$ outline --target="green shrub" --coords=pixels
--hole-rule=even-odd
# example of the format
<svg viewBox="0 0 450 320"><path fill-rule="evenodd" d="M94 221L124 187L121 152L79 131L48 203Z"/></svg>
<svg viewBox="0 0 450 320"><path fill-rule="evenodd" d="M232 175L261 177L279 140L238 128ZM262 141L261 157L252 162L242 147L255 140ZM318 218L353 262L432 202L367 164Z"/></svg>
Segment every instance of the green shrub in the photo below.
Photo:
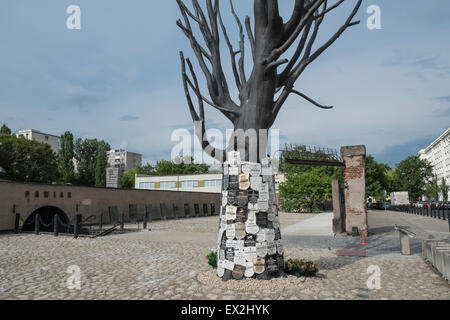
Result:
<svg viewBox="0 0 450 320"><path fill-rule="evenodd" d="M316 274L319 270L317 263L304 259L289 259L285 265L285 272L289 274L292 274L298 277L304 276L309 277L315 276Z"/></svg>
<svg viewBox="0 0 450 320"><path fill-rule="evenodd" d="M207 261L208 259L208 264L214 268L215 270L217 267L217 254L215 250L211 250L206 256Z"/></svg>

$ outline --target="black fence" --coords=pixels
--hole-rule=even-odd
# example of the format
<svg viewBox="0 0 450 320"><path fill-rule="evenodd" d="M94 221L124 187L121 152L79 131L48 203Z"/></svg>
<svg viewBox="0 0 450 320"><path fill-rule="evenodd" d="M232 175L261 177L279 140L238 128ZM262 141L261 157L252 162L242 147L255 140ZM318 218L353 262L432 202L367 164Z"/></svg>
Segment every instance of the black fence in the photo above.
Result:
<svg viewBox="0 0 450 320"><path fill-rule="evenodd" d="M388 210L404 212L408 213L413 214L429 217L443 220L447 220L449 225L449 230L450 228L450 208L440 207L442 208L422 207L421 207L405 205L406 206L391 206Z"/></svg>
<svg viewBox="0 0 450 320"><path fill-rule="evenodd" d="M21 227L20 222L21 218L20 213L15 213L15 233L24 232L28 232L36 234L45 233L52 233L55 237L60 234L71 235L76 239L81 235L95 237L104 236L114 232L115 233L132 232L147 228L148 223L157 220L163 220L211 216L220 214L214 203L186 203L174 204L159 203L159 204L138 205L130 203L128 213L120 212L117 206L111 206L102 212L84 217L80 213L75 214L70 222L60 214L48 215L49 214L42 215L38 213L27 219Z"/></svg>

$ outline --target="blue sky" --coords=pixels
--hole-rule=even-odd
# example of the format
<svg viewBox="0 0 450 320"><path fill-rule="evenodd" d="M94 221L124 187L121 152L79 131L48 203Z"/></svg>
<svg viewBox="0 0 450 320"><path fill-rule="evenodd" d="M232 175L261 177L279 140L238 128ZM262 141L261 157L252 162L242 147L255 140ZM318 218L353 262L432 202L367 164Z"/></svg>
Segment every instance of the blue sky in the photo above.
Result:
<svg viewBox="0 0 450 320"><path fill-rule="evenodd" d="M37 1L3 0L0 15L0 121L13 129L32 128L54 134L70 130L76 137L105 139L115 148L123 148L144 154L144 161L154 162L159 159L168 158L175 143L170 140L173 129L184 128L193 130L181 83L178 51L183 50L186 56L194 57L187 40L174 23L180 16L175 0L134 0L130 1L82 0L41 0ZM273 127L280 130L281 143L289 142L339 148L343 145L365 144L370 154L392 166L432 142L450 125L450 23L450 2L446 0L421 1L417 0L365 0L358 15L361 24L348 30L338 41L307 69L295 86L322 103L335 106L334 110L321 110L294 96L290 96ZM355 0L346 0L344 4L324 21L318 44L324 41L343 22ZM67 30L66 25L66 9L71 3L81 7L81 30ZM370 30L366 27L367 7L374 4L381 7L382 30ZM231 128L230 123L214 110L207 108L207 126L211 128ZM237 48L236 26L229 13L227 1L222 1L225 21ZM251 15L252 0L234 0L240 18ZM280 2L282 12L287 19L294 1L284 0Z"/></svg>

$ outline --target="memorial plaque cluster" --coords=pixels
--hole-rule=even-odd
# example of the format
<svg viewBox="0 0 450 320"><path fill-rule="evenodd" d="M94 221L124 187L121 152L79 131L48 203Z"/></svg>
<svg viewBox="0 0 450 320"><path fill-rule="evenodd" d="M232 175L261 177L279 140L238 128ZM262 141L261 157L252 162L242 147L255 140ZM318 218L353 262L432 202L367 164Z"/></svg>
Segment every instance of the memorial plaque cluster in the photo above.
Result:
<svg viewBox="0 0 450 320"><path fill-rule="evenodd" d="M284 262L283 248L281 239L280 226L275 191L275 182L271 163L269 158L263 159L260 163L242 162L238 151L228 152L228 160L223 163L223 184L218 243L218 256L217 273L224 281L233 278L238 280L253 277L263 279L278 275L283 270Z"/></svg>

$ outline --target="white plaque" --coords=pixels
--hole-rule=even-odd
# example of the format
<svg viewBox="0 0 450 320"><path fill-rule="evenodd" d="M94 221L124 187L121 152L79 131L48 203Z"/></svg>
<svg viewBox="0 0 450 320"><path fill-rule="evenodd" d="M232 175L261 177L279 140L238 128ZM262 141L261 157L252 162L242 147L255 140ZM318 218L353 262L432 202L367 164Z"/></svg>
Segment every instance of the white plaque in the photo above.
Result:
<svg viewBox="0 0 450 320"><path fill-rule="evenodd" d="M253 163L251 164L250 175L253 176L260 176L261 174L261 164L257 163Z"/></svg>
<svg viewBox="0 0 450 320"><path fill-rule="evenodd" d="M224 260L224 266L223 266L225 269L233 271L235 264L234 262L228 260Z"/></svg>
<svg viewBox="0 0 450 320"><path fill-rule="evenodd" d="M267 242L261 242L263 243L258 243L256 244L257 256L260 257L264 257L266 256L268 252L267 251Z"/></svg>
<svg viewBox="0 0 450 320"><path fill-rule="evenodd" d="M241 163L240 154L238 151L232 151L228 152L228 160L229 164L233 166L233 165L237 165Z"/></svg>
<svg viewBox="0 0 450 320"><path fill-rule="evenodd" d="M232 239L234 238L236 234L235 233L235 225L233 224L229 224L231 225L227 225L226 234L227 238L231 238Z"/></svg>
<svg viewBox="0 0 450 320"><path fill-rule="evenodd" d="M239 167L237 166L230 166L229 171L229 175L239 175Z"/></svg>
<svg viewBox="0 0 450 320"><path fill-rule="evenodd" d="M244 250L245 259L248 261L252 261L257 258L257 254L256 247L245 247Z"/></svg>
<svg viewBox="0 0 450 320"><path fill-rule="evenodd" d="M268 253L269 255L273 255L276 254L277 250L277 246L275 242L273 241L269 242L268 241L267 247Z"/></svg>
<svg viewBox="0 0 450 320"><path fill-rule="evenodd" d="M258 191L260 191L262 183L262 177L258 176L251 176L250 179L250 185L251 189Z"/></svg>

